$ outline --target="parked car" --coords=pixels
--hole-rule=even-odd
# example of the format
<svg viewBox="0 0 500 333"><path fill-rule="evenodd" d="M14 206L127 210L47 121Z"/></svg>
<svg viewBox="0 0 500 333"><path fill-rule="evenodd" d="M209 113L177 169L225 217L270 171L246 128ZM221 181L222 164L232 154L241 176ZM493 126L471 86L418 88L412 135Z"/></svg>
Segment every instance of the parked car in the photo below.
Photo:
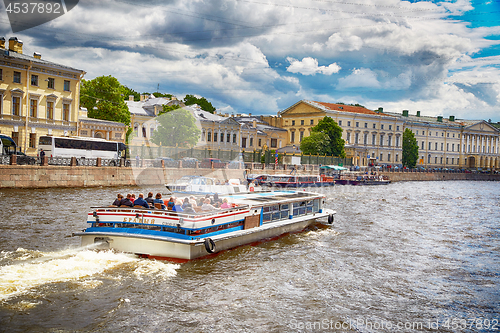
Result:
<svg viewBox="0 0 500 333"><path fill-rule="evenodd" d="M196 163L200 161L199 160L195 158L191 157L184 157L181 159L182 163L182 167L185 168L194 168L196 167Z"/></svg>
<svg viewBox="0 0 500 333"><path fill-rule="evenodd" d="M161 163L160 161L163 160L164 162L165 167L177 167L178 165L178 161L170 157L157 157L155 160Z"/></svg>
<svg viewBox="0 0 500 333"><path fill-rule="evenodd" d="M204 158L200 164L201 169L202 168L211 168L213 162L213 167L216 168L223 168L227 165L219 159L213 158Z"/></svg>
<svg viewBox="0 0 500 333"><path fill-rule="evenodd" d="M35 165L37 160L37 158L27 155L24 153L20 151L17 151L10 154L11 155L16 155L17 157L17 162L15 162L19 165Z"/></svg>
<svg viewBox="0 0 500 333"><path fill-rule="evenodd" d="M228 164L227 163L229 169L245 169L245 163L241 161L229 161Z"/></svg>

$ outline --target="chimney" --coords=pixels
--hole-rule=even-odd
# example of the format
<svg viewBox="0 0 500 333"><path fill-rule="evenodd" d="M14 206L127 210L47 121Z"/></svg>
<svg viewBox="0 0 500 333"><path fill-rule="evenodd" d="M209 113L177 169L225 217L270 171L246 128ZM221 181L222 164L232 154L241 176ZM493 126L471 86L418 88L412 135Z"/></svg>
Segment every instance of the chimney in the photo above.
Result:
<svg viewBox="0 0 500 333"><path fill-rule="evenodd" d="M256 128L257 124L257 122L254 118L253 123L253 128Z"/></svg>
<svg viewBox="0 0 500 333"><path fill-rule="evenodd" d="M437 118L437 122L443 122L443 117L442 116L438 116Z"/></svg>
<svg viewBox="0 0 500 333"><path fill-rule="evenodd" d="M249 113L249 117L253 116L251 115L253 114Z"/></svg>
<svg viewBox="0 0 500 333"><path fill-rule="evenodd" d="M454 122L455 120L455 116L451 115L449 118L449 121Z"/></svg>
<svg viewBox="0 0 500 333"><path fill-rule="evenodd" d="M225 115L225 117L229 117L229 113L225 113L224 117Z"/></svg>
<svg viewBox="0 0 500 333"><path fill-rule="evenodd" d="M145 99L145 95L141 94L140 96L140 100L142 103Z"/></svg>
<svg viewBox="0 0 500 333"><path fill-rule="evenodd" d="M158 114L158 105L154 105L154 115L157 116Z"/></svg>
<svg viewBox="0 0 500 333"><path fill-rule="evenodd" d="M378 113L383 113L383 108L381 107L378 108Z"/></svg>
<svg viewBox="0 0 500 333"><path fill-rule="evenodd" d="M403 110L403 115L404 117L408 117L409 115L409 111L407 110Z"/></svg>
<svg viewBox="0 0 500 333"><path fill-rule="evenodd" d="M22 54L22 52L23 42L16 37L11 37L9 40L9 50L18 53Z"/></svg>
<svg viewBox="0 0 500 333"><path fill-rule="evenodd" d="M177 100L177 99L174 95L173 97L172 95L171 100Z"/></svg>
<svg viewBox="0 0 500 333"><path fill-rule="evenodd" d="M5 39L6 38L2 37L0 39L0 48L5 49Z"/></svg>
<svg viewBox="0 0 500 333"><path fill-rule="evenodd" d="M420 111L417 111L416 116L419 117L420 117Z"/></svg>
<svg viewBox="0 0 500 333"><path fill-rule="evenodd" d="M134 95L129 95L129 101L134 101Z"/></svg>
<svg viewBox="0 0 500 333"><path fill-rule="evenodd" d="M41 59L41 53L37 52L34 52L33 57L37 59Z"/></svg>

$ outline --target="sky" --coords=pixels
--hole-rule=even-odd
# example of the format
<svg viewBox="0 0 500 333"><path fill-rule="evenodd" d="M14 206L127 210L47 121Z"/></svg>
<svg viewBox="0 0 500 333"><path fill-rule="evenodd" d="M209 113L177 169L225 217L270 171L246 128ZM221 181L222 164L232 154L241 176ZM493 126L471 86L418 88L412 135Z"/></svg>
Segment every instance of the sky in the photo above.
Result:
<svg viewBox="0 0 500 333"><path fill-rule="evenodd" d="M500 0L471 1L319 0L84 0L77 3L72 9L52 21L15 33L11 29L5 6L1 10L0 22L1 36L8 38L15 36L24 42L24 54L42 53L42 58L86 71L85 80L104 75L113 75L123 84L138 92L159 92L172 94L181 99L187 94L205 97L222 113L274 115L303 99L332 103L360 104L370 109L384 108L386 112L421 111L422 115L500 121Z"/></svg>

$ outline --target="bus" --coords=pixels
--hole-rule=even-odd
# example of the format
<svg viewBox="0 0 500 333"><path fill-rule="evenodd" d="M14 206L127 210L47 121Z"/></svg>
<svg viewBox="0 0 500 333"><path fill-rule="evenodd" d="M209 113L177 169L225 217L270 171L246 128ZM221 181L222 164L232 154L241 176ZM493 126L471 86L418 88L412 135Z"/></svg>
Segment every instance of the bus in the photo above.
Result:
<svg viewBox="0 0 500 333"><path fill-rule="evenodd" d="M39 143L38 150L43 149L47 157L61 157L68 158L72 157L81 158L99 158L113 160L115 160L110 162L110 165L117 165L119 159L124 158L126 159L126 145L120 142L108 141L104 139L81 137L67 137L41 136L39 139Z"/></svg>
<svg viewBox="0 0 500 333"><path fill-rule="evenodd" d="M15 142L11 137L4 135L0 135L0 155L10 155L15 153L16 151L16 147L17 147Z"/></svg>

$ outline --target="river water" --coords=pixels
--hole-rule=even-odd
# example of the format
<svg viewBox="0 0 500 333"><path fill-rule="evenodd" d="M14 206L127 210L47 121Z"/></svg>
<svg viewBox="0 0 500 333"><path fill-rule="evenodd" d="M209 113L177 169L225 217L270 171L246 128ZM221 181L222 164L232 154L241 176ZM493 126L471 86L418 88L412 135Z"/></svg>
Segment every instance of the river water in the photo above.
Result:
<svg viewBox="0 0 500 333"><path fill-rule="evenodd" d="M254 246L246 246L222 253L216 257L180 264L135 258L131 255L79 248L79 239L69 235L86 227L85 218L90 206L111 204L117 192L164 191L164 188L111 188L24 190L1 190L0 255L0 332L336 332L500 332L500 185L496 182L448 182L408 182L372 187L339 186L323 190L328 197L327 206L338 210L333 227L316 227Z"/></svg>

